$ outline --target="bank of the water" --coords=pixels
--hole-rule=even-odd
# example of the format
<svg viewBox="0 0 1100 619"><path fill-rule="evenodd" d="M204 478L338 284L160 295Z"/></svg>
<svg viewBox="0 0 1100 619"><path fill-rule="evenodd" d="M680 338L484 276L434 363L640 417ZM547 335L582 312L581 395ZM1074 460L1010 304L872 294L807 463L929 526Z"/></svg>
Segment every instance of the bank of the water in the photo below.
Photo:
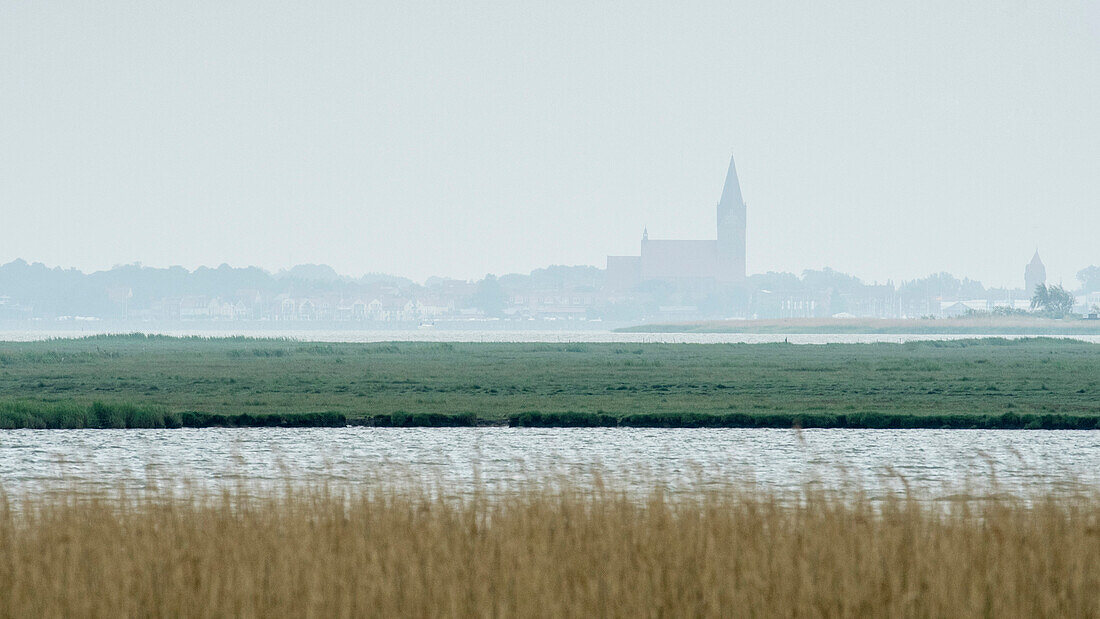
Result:
<svg viewBox="0 0 1100 619"><path fill-rule="evenodd" d="M347 418L345 414L337 412L250 414L223 414L191 411L169 412L155 405L111 404L96 402L88 406L23 402L0 403L0 429L106 429L244 427L341 427L348 426L393 427L468 427L491 426L558 428L586 427L621 428L840 428L863 429L1004 429L1087 430L1100 429L1100 415L1055 415L1006 413L998 415L925 415L874 413L850 414L794 413L771 414L749 413L706 414L696 413L643 413L618 416L604 413L569 412L559 413L523 412L509 415L505 420L479 417L476 413L397 413Z"/></svg>
<svg viewBox="0 0 1100 619"><path fill-rule="evenodd" d="M340 427L348 425L345 414L334 412L281 413L261 414L226 414L190 411L173 412L154 404L109 403L97 402L87 405L72 403L9 402L0 402L0 429L156 429L160 428L251 427Z"/></svg>
<svg viewBox="0 0 1100 619"><path fill-rule="evenodd" d="M839 414L794 413L770 414L737 413L717 414L677 413L636 414L617 417L610 415L583 413L525 413L509 416L509 425L515 427L623 427L646 428L781 428L864 429L934 429L1087 430L1100 429L1100 415L1024 415L1009 413L998 415L920 415L883 413Z"/></svg>
<svg viewBox="0 0 1100 619"><path fill-rule="evenodd" d="M192 338L211 340L227 339L349 344L401 343L415 342L445 344L491 344L496 343L537 344L757 344L780 343L821 345L838 344L904 343L922 341L945 341L999 336L978 331L950 334L932 332L924 333L870 333L856 329L845 332L805 329L800 332L794 329L773 332L755 331L671 331L617 330L608 327L600 330L458 330L436 329L401 330L309 329L223 329L197 328L172 330L152 329L142 331L16 330L0 330L0 343L20 343L105 338L132 337L135 332L150 336L179 339ZM1094 334L1053 334L1053 336L1100 344L1100 333ZM999 335L1016 339L1044 337L1036 332Z"/></svg>
<svg viewBox="0 0 1100 619"><path fill-rule="evenodd" d="M960 317L941 319L905 319L826 318L751 320L721 320L642 324L614 329L616 333L685 334L820 334L906 335L947 336L952 335L1029 337L1040 336L1100 336L1100 321L1080 319L1055 319L1024 317Z"/></svg>

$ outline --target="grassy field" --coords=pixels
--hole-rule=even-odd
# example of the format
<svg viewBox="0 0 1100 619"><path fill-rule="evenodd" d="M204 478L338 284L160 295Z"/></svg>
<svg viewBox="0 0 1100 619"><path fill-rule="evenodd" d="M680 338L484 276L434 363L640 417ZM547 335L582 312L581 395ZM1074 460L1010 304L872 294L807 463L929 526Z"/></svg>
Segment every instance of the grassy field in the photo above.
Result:
<svg viewBox="0 0 1100 619"><path fill-rule="evenodd" d="M128 616L259 617L447 616L595 617L868 616L959 617L1094 617L1100 615L1100 502L1096 496L937 503L906 498L836 497L809 490L796 502L746 490L713 489L698 497L655 492L639 498L597 485L587 489L531 489L504 496L480 495L442 499L432 491L415 488L343 492L291 489L275 494L240 493L141 497L91 496L75 492L0 500L0 617Z"/></svg>
<svg viewBox="0 0 1100 619"><path fill-rule="evenodd" d="M994 416L1064 415L1100 419L1100 346L1066 340L987 340L859 345L486 344L391 343L379 344L319 344L276 340L173 338L157 336L107 336L75 340L0 344L0 426L35 425L17 422L29 411L52 411L78 419L92 419L95 405L110 411L143 410L170 416L190 411L219 415L292 415L327 412L345 416L351 423L367 421L373 416L474 415L482 421L501 423L519 414L590 414L622 418L629 415L803 415L860 417L889 415ZM791 424L782 416L778 425Z"/></svg>
<svg viewBox="0 0 1100 619"><path fill-rule="evenodd" d="M1023 316L1000 317L999 316L929 319L817 318L756 320L719 320L649 324L616 329L620 332L651 333L735 333L758 334L952 334L987 336L998 335L1100 335L1100 321L1077 319L1053 319Z"/></svg>

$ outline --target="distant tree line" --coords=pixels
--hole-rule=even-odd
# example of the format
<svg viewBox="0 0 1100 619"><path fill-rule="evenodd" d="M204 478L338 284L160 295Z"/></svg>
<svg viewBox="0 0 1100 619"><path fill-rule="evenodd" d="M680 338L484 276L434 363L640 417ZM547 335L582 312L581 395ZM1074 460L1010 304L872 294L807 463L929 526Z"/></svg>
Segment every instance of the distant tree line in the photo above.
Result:
<svg viewBox="0 0 1100 619"><path fill-rule="evenodd" d="M590 266L552 266L521 274L488 275L474 282L433 277L421 284L402 277L376 273L358 277L339 275L331 266L306 264L273 273L257 267L200 267L191 271L182 267L155 268L133 263L91 273L16 260L0 267L0 319L5 316L4 307L32 308L35 317L82 316L117 317L123 300L129 309L145 307L167 298L202 297L229 299L262 296L369 298L387 294L408 298L444 298L455 307L479 309L488 316L503 316L512 297L540 291L563 290L588 293L605 291L605 270ZM773 272L751 275L742 285L719 288L649 280L630 291L615 291L602 295L601 305L590 312L590 317L632 320L656 313L663 307L695 307L700 314L723 317L740 312L766 314L770 306L789 302L813 303L815 315L867 311L867 300L884 299L891 303L901 303L907 315L935 314L940 300L995 299L1019 298L1019 290L986 289L980 282L943 272L910 281L873 283L827 268L805 270L800 274ZM1031 291L1032 309L1051 316L1064 316L1072 311L1073 295L1059 284ZM1077 273L1084 293L1100 291L1100 266L1090 266Z"/></svg>

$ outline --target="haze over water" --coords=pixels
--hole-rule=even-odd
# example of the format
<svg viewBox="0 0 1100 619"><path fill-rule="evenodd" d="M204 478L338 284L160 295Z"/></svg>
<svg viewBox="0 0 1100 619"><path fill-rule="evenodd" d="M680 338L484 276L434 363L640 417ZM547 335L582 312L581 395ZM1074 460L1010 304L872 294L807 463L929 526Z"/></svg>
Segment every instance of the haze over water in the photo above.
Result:
<svg viewBox="0 0 1100 619"><path fill-rule="evenodd" d="M559 264L604 265L605 256L635 253L644 226L659 239L712 239L714 206L731 151L736 154L748 212L748 271L801 271L826 266L872 281L903 281L945 270L995 286L1018 286L1020 266L1039 246L1053 281L1072 285L1077 270L1096 263L1100 73L1096 70L1100 9L1096 2L853 2L832 4L734 3L453 3L328 1L295 5L201 0L182 4L11 2L0 5L0 200L0 264L19 258L89 271L137 261L151 266L256 265L273 271L304 263L328 264L351 276L380 271L422 280L434 274L468 279Z"/></svg>

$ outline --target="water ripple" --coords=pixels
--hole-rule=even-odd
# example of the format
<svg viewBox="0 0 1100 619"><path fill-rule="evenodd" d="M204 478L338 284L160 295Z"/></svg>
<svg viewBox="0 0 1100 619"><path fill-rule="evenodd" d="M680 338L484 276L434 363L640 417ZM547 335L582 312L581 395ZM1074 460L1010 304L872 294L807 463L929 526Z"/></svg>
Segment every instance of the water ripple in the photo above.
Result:
<svg viewBox="0 0 1100 619"><path fill-rule="evenodd" d="M648 485L656 481L671 487L755 484L782 491L814 483L833 489L853 485L871 491L898 490L907 484L941 490L977 484L1000 489L1055 489L1075 484L1100 485L1100 433L1087 431L937 430L857 430L701 429L603 428L529 429L509 428L273 428L141 430L14 430L0 432L0 488L15 493L48 491L62 484L88 489L108 487L138 490L187 483L216 488L243 482L316 484L374 482L399 479L428 481L457 491L480 483L499 488L564 477L583 480L597 472L629 484Z"/></svg>

